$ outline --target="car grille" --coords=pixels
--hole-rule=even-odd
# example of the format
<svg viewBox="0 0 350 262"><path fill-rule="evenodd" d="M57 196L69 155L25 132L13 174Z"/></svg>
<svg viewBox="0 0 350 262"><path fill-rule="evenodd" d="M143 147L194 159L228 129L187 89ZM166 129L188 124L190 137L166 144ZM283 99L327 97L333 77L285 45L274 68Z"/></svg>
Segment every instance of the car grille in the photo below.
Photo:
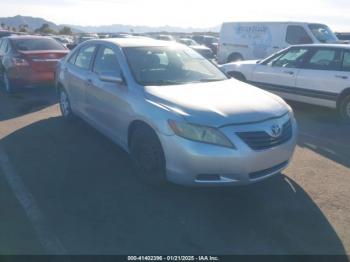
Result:
<svg viewBox="0 0 350 262"><path fill-rule="evenodd" d="M263 150L278 146L285 143L292 138L292 124L290 119L289 121L284 124L282 128L282 132L280 136L276 137L272 137L267 133L263 131L253 132L238 132L237 134L248 146L254 150Z"/></svg>
<svg viewBox="0 0 350 262"><path fill-rule="evenodd" d="M281 169L282 169L287 166L288 162L289 161L287 161L273 167L263 170L252 173L249 174L250 179L258 179L271 174Z"/></svg>

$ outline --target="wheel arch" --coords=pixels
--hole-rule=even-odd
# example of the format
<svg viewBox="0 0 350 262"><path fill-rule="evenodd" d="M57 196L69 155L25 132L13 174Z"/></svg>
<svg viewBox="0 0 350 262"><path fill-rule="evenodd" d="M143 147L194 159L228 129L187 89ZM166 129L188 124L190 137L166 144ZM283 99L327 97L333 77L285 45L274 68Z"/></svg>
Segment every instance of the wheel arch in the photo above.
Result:
<svg viewBox="0 0 350 262"><path fill-rule="evenodd" d="M234 62L233 59L233 57L240 57L242 61L243 59L244 61L244 58L242 54L238 52L233 52L229 54L227 58L227 62L229 63L230 62Z"/></svg>
<svg viewBox="0 0 350 262"><path fill-rule="evenodd" d="M344 98L349 95L350 95L350 87L346 88L339 94L339 95L337 99L337 108L338 108L340 104L343 99Z"/></svg>
<svg viewBox="0 0 350 262"><path fill-rule="evenodd" d="M156 131L152 126L143 120L137 119L138 120L134 120L129 124L127 134L127 144L128 148L130 147L130 143L132 134L137 128L147 128L153 131L156 135L159 140L160 140Z"/></svg>

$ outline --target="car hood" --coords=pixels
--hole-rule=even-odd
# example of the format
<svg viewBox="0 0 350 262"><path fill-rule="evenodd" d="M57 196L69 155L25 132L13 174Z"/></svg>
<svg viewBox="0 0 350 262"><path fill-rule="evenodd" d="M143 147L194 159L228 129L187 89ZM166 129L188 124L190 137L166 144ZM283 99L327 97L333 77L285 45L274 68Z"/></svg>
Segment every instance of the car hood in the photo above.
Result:
<svg viewBox="0 0 350 262"><path fill-rule="evenodd" d="M223 81L204 83L197 83L181 85L161 86L149 86L145 87L146 97L147 99L183 116L188 122L218 127L226 125L247 123L263 121L272 118L281 116L288 112L288 107L282 99L270 93L245 83L232 79Z"/></svg>

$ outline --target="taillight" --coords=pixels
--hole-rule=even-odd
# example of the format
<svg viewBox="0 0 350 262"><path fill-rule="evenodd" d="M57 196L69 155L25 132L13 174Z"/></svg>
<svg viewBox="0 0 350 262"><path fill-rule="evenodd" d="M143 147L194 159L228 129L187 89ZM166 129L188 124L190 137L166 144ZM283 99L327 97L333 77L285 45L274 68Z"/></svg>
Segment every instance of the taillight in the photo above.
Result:
<svg viewBox="0 0 350 262"><path fill-rule="evenodd" d="M11 59L13 60L12 61L15 66L27 66L29 65L28 61L23 58L19 57L15 57Z"/></svg>

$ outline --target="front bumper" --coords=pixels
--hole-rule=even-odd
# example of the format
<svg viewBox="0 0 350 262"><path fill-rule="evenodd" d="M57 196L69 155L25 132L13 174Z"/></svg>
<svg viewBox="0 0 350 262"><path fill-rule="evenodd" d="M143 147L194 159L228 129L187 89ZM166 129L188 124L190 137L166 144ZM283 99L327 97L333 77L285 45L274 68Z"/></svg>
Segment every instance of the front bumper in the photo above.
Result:
<svg viewBox="0 0 350 262"><path fill-rule="evenodd" d="M297 133L297 125L295 119L291 119L292 123L292 138L285 143L268 149L257 151L252 149L242 140L236 134L235 132L263 130L277 122L283 123L287 121L290 117L287 113L284 117L259 123L224 127L220 129L235 145L237 149L231 149L213 145L190 141L174 135L173 136L159 135L165 153L167 173L167 179L172 182L183 185L194 186L221 186L244 185L258 182L277 174L287 167L295 149Z"/></svg>

